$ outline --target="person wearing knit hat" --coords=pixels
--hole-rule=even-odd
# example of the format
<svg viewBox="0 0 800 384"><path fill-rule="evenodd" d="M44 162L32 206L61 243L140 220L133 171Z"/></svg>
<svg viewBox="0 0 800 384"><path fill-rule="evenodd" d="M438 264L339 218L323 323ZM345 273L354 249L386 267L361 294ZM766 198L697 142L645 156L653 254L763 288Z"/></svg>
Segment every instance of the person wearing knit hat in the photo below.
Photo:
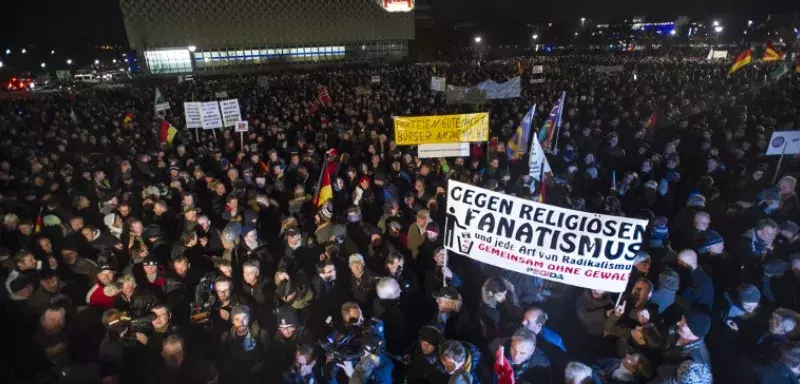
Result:
<svg viewBox="0 0 800 384"><path fill-rule="evenodd" d="M661 248L665 246L669 238L668 219L663 216L658 216L653 219L653 224L649 232L650 237L649 246L656 248Z"/></svg>
<svg viewBox="0 0 800 384"><path fill-rule="evenodd" d="M699 254L706 254L710 253L716 255L721 254L724 249L724 240L722 236L717 232L713 230L707 230L704 234L704 240L701 246L697 250Z"/></svg>
<svg viewBox="0 0 800 384"><path fill-rule="evenodd" d="M677 384L712 384L712 375L708 364L699 363L691 360L686 360L679 365L676 375L675 382Z"/></svg>
<svg viewBox="0 0 800 384"><path fill-rule="evenodd" d="M708 334L711 324L710 318L707 314L695 312L684 316L682 322L679 322L678 333L681 339L683 339L688 342L704 339Z"/></svg>
<svg viewBox="0 0 800 384"><path fill-rule="evenodd" d="M690 195L687 201L686 206L689 207L694 207L701 208L705 207L706 201L705 197L701 194L697 193L699 194L696 194Z"/></svg>
<svg viewBox="0 0 800 384"><path fill-rule="evenodd" d="M54 215L45 215L42 220L44 226L59 226L62 224L61 220L58 216Z"/></svg>
<svg viewBox="0 0 800 384"><path fill-rule="evenodd" d="M658 306L658 313L662 314L676 301L676 294L680 286L680 278L677 272L672 269L668 268L659 274L657 287L653 292L650 299L650 302Z"/></svg>
<svg viewBox="0 0 800 384"><path fill-rule="evenodd" d="M735 289L735 298L728 294L724 295L726 302L727 311L723 313L723 320L725 321L746 316L749 317L759 308L759 303L761 299L761 294L758 288L750 284L742 283Z"/></svg>

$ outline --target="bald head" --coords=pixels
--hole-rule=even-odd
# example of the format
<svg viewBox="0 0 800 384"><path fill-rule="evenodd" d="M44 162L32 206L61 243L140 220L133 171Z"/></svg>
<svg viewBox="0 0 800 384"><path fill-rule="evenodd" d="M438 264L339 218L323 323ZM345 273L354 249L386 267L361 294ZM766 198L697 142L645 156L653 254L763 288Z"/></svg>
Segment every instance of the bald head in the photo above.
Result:
<svg viewBox="0 0 800 384"><path fill-rule="evenodd" d="M523 326L537 334L541 332L548 318L547 314L542 310L538 308L531 308L525 312L523 319Z"/></svg>

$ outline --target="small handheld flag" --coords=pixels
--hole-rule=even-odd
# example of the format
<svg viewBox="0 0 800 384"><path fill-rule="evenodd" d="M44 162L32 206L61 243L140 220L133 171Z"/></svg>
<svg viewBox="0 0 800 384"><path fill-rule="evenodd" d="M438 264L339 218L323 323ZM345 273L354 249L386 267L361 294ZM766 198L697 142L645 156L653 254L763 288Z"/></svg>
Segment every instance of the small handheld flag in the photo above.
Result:
<svg viewBox="0 0 800 384"><path fill-rule="evenodd" d="M176 128L173 127L170 123L163 119L161 120L160 135L161 143L166 143L171 146L175 136L178 132Z"/></svg>

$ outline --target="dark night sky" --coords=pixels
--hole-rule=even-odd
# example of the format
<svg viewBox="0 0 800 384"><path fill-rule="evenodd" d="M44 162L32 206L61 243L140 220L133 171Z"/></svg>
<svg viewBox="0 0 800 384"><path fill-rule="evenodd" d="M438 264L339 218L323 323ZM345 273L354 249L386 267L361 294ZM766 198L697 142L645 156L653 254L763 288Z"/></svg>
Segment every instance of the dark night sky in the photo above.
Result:
<svg viewBox="0 0 800 384"><path fill-rule="evenodd" d="M768 13L780 13L797 10L800 6L797 0L673 0L652 1L632 0L568 0L546 1L518 0L428 0L434 7L434 18L445 24L460 21L475 21L484 25L540 22L573 20L583 15L598 22L644 14L648 19L672 20L679 15L702 18L715 17L737 14L741 18L759 19ZM43 49L82 49L104 43L125 45L125 33L117 0L5 0L4 9L6 16L0 26L0 44L17 47L23 44L39 46ZM363 0L368 7L373 0Z"/></svg>

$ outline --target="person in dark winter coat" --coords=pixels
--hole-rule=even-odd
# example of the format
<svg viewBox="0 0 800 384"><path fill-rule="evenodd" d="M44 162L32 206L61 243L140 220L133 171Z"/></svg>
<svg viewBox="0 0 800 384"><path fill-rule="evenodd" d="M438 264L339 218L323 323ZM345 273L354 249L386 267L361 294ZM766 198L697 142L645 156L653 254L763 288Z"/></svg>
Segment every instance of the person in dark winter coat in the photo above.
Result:
<svg viewBox="0 0 800 384"><path fill-rule="evenodd" d="M488 349L495 352L495 360L501 356L508 362L512 371L515 382L543 383L553 383L553 374L548 357L544 353L537 345L536 337L534 332L526 328L519 328L510 339L500 340L493 341ZM495 362L495 371L493 377L493 383L498 383L499 375L497 362Z"/></svg>
<svg viewBox="0 0 800 384"><path fill-rule="evenodd" d="M446 339L473 341L477 342L481 341L481 333L477 331L478 326L473 316L467 309L463 307L463 300L461 294L453 287L444 287L434 294L438 307L438 311L429 324L435 326L441 330Z"/></svg>
<svg viewBox="0 0 800 384"><path fill-rule="evenodd" d="M409 336L413 335L413 330L407 316L402 310L400 306L400 300L401 290L397 281L390 277L384 277L377 282L376 291L378 300L374 316L383 321L386 341L386 348L389 354L395 356L402 356L409 350L410 338Z"/></svg>
<svg viewBox="0 0 800 384"><path fill-rule="evenodd" d="M278 380L277 375L288 370L294 361L296 349L301 345L312 342L313 337L310 332L303 324L299 322L297 314L295 310L288 307L277 309L277 331L270 343L268 352L267 367L265 371L265 379L270 380Z"/></svg>
<svg viewBox="0 0 800 384"><path fill-rule="evenodd" d="M147 384L203 384L214 382L219 379L219 374L215 365L211 362L205 359L197 357L190 353L187 353L186 346L183 339L177 335L170 335L162 342L161 353L161 358L157 364L147 371L148 375Z"/></svg>
<svg viewBox="0 0 800 384"><path fill-rule="evenodd" d="M294 358L294 362L282 375L282 384L304 384L323 383L328 382L325 372L324 362L316 356L317 352L313 344L302 344L297 346Z"/></svg>
<svg viewBox="0 0 800 384"><path fill-rule="evenodd" d="M269 346L269 337L266 331L259 326L256 322L252 322L249 308L244 305L236 305L231 310L231 323L232 327L222 334L220 350L220 375L224 382L253 383L260 382Z"/></svg>
<svg viewBox="0 0 800 384"><path fill-rule="evenodd" d="M372 313L372 305L375 298L376 282L381 278L366 267L364 257L359 254L353 254L348 258L348 262L351 273L350 276L349 292L351 297L362 307L369 317Z"/></svg>
<svg viewBox="0 0 800 384"><path fill-rule="evenodd" d="M435 380L431 380L432 383L439 383L448 382L451 378L460 376L462 373L470 375L473 383L479 383L481 362L481 354L478 348L471 344L454 340L446 340L441 345L439 349L438 360L436 365L437 377Z"/></svg>
<svg viewBox="0 0 800 384"><path fill-rule="evenodd" d="M611 299L604 292L595 290L586 290L579 298L576 306L578 317L589 336L596 337L601 337L604 331L607 312L612 309L613 303Z"/></svg>
<svg viewBox="0 0 800 384"><path fill-rule="evenodd" d="M689 302L693 306L708 313L713 309L714 290L713 283L710 278L699 264L696 252L692 250L683 250L678 255L678 263L681 267L679 274L684 273L680 280L688 282L686 289L681 292L681 296Z"/></svg>
<svg viewBox="0 0 800 384"><path fill-rule="evenodd" d="M515 327L519 324L522 313L513 286L509 281L499 277L490 277L483 285L481 289L482 298L480 320L482 324L484 340L493 340L505 334L510 333L509 329Z"/></svg>
<svg viewBox="0 0 800 384"><path fill-rule="evenodd" d="M659 377L668 377L673 375L680 363L686 360L691 360L697 363L706 364L710 366L711 362L709 352L705 344L704 339L708 333L711 325L711 321L708 315L700 313L693 313L683 317L675 326L671 327L664 341L663 354L662 352L663 363L658 370Z"/></svg>
<svg viewBox="0 0 800 384"><path fill-rule="evenodd" d="M408 375L407 379L409 384L423 384L432 383L435 378L439 376L436 366L439 360L438 350L443 338L441 331L437 328L432 326L423 326L419 332L419 338L410 355L408 369Z"/></svg>
<svg viewBox="0 0 800 384"><path fill-rule="evenodd" d="M780 354L780 358L767 365L757 367L755 372L759 384L793 384L797 383L800 376L800 343L792 343L781 348Z"/></svg>

